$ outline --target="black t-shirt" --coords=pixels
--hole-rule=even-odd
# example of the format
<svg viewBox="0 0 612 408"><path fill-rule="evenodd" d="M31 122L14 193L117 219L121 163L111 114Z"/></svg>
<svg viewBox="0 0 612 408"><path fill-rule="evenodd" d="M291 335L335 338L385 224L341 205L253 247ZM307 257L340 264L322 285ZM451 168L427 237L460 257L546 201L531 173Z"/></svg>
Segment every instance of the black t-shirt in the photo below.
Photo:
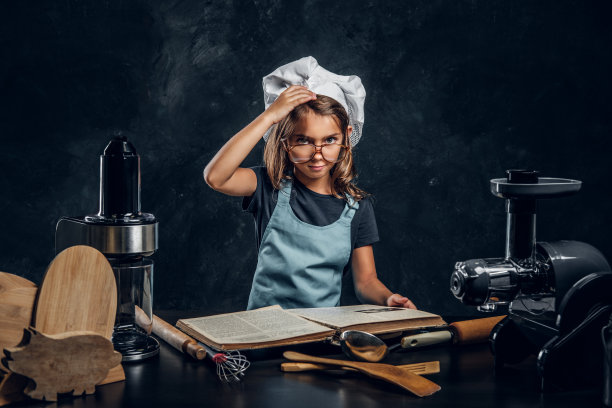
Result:
<svg viewBox="0 0 612 408"><path fill-rule="evenodd" d="M325 195L314 192L302 184L297 178L293 177L293 187L290 199L290 205L295 214L301 221L318 226L328 225L336 221L340 216L346 204L345 200L337 198L332 195ZM277 201L278 190L274 189L269 178L265 167L251 167L257 177L257 188L252 196L243 197L242 209L254 215L258 250L261 243L261 239L273 212ZM371 199L368 197L359 201L359 206L351 222L351 243L352 249L372 244L379 241L379 237Z"/></svg>

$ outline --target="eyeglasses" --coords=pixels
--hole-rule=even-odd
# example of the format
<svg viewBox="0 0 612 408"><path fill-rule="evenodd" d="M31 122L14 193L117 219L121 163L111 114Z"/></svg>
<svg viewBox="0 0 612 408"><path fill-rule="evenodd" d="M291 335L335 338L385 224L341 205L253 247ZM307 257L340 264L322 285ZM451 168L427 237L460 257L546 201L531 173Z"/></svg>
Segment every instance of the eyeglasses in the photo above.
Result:
<svg viewBox="0 0 612 408"><path fill-rule="evenodd" d="M329 163L336 163L344 159L348 146L335 143L328 144L324 143L320 145L315 145L311 143L306 143L304 144L286 145L286 149L289 155L289 159L294 163L301 164L312 160L317 151L320 150L322 158Z"/></svg>

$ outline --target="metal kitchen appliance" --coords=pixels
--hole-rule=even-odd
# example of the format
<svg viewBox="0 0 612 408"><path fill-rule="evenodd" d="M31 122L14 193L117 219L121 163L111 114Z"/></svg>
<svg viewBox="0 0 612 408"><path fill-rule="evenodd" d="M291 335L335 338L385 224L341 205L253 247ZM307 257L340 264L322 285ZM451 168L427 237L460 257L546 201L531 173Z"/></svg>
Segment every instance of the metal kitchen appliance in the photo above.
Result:
<svg viewBox="0 0 612 408"><path fill-rule="evenodd" d="M56 254L73 245L86 245L96 248L106 256L112 266L116 279L118 294L118 302L116 318L112 339L115 349L121 353L124 361L140 360L159 354L159 343L136 324L135 317L135 306L140 307L149 319L152 319L153 279L153 261L147 258L158 249L158 223L154 215L141 212L140 191L140 158L134 147L125 136L118 134L111 139L100 158L100 193L98 214L74 217L62 217L58 222L56 228Z"/></svg>
<svg viewBox="0 0 612 408"><path fill-rule="evenodd" d="M566 389L586 388L601 384L603 371L603 353L601 341L601 330L607 324L612 308L612 275L609 264L601 253L589 244L575 241L536 242L536 200L560 197L576 193L581 187L581 181L567 179L538 177L538 171L507 170L507 178L490 180L492 195L506 199L506 241L504 258L474 259L457 263L451 277L451 292L466 305L475 305L482 311L495 311L499 305L509 305L509 315L493 329L489 338L496 369L520 362L530 355L537 354L537 369L543 391Z"/></svg>

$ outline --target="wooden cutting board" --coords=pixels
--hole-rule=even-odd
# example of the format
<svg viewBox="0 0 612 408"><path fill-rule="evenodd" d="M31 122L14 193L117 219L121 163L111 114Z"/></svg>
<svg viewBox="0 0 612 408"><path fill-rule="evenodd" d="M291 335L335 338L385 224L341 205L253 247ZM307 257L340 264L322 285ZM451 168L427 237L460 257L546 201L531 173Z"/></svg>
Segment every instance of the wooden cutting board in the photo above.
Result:
<svg viewBox="0 0 612 408"><path fill-rule="evenodd" d="M58 393L71 393L75 396L95 393L95 385L105 378L110 368L119 365L122 358L120 353L113 350L112 342L99 334L87 331L69 332L53 335L46 335L30 328L19 346L6 349L8 367L15 373L19 373L33 380L24 390L31 398L57 402Z"/></svg>
<svg viewBox="0 0 612 408"><path fill-rule="evenodd" d="M104 255L96 249L86 246L74 246L66 249L56 256L49 266L43 280L36 305L34 327L39 331L49 335L75 331L90 331L101 335L110 340L112 336L117 306L117 292L115 278L112 268ZM99 385L125 380L125 375L121 363L111 369L106 377Z"/></svg>
<svg viewBox="0 0 612 408"><path fill-rule="evenodd" d="M24 328L30 327L37 290L36 285L32 282L19 276L3 272L0 272L0 357L2 357L2 350L7 347L11 347L16 345L22 340ZM1 362L0 369L2 369Z"/></svg>
<svg viewBox="0 0 612 408"><path fill-rule="evenodd" d="M74 331L93 331L111 340L117 307L117 292L114 274L109 262L103 254L94 248L86 246L74 246L66 249L56 256L49 266L47 270L40 288L35 313L34 326L37 330L45 334L50 335Z"/></svg>
<svg viewBox="0 0 612 408"><path fill-rule="evenodd" d="M27 279L17 275L4 272L0 272L0 291L6 291L17 288L24 287L33 287L37 286L34 283Z"/></svg>
<svg viewBox="0 0 612 408"><path fill-rule="evenodd" d="M59 253L48 267L38 294L34 314L33 324L39 332L52 335L76 331L89 331L101 335L109 341L112 337L117 305L117 291L113 270L104 255L95 249L87 246L73 246ZM10 372L5 376L0 384L0 406L23 399L23 395L21 391L27 382L22 379L26 378ZM122 366L119 364L110 369L106 377L99 385L125 380L125 376ZM6 279L6 285L12 287L23 283L22 278L11 276Z"/></svg>
<svg viewBox="0 0 612 408"><path fill-rule="evenodd" d="M25 329L29 327L31 323L35 299L38 289L34 283L17 275L0 272L0 359L4 356L3 349L15 346L21 341ZM22 391L27 383L27 378L12 373L0 363L0 406L24 399Z"/></svg>

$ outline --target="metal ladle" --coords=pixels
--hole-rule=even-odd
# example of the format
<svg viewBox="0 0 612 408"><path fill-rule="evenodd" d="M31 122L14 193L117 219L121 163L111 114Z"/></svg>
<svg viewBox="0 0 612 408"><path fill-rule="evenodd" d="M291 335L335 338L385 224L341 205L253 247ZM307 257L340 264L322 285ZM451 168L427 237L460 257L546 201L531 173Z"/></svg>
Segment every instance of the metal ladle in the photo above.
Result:
<svg viewBox="0 0 612 408"><path fill-rule="evenodd" d="M343 351L347 355L358 360L370 362L378 362L384 359L387 355L389 350L386 344L379 338L369 333L355 330L349 330L342 333L340 337L340 343Z"/></svg>

